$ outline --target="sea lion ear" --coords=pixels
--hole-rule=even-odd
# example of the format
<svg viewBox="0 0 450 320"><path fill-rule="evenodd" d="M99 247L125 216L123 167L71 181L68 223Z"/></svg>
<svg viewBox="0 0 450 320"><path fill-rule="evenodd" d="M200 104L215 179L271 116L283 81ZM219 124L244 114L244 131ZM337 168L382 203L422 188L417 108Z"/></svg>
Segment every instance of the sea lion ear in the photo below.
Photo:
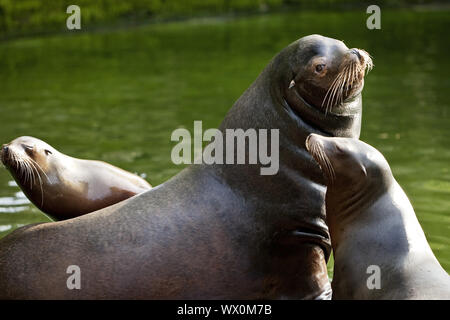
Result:
<svg viewBox="0 0 450 320"><path fill-rule="evenodd" d="M289 85L289 89L292 89L295 85L295 83L296 85L295 80L292 80Z"/></svg>

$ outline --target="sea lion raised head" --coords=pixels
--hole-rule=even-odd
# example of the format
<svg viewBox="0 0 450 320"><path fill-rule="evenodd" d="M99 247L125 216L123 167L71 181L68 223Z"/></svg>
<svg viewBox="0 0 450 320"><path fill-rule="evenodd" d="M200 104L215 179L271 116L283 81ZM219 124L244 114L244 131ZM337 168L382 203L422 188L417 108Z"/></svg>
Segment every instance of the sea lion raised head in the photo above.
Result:
<svg viewBox="0 0 450 320"><path fill-rule="evenodd" d="M342 41L317 35L313 35L302 38L289 49L295 52L288 55L292 58L288 62L290 66L290 73L284 82L287 102L294 107L304 104L326 112L335 112L354 99L361 93L364 85L364 76L373 66L372 60L367 52L361 49L353 48L349 49Z"/></svg>
<svg viewBox="0 0 450 320"><path fill-rule="evenodd" d="M450 299L450 278L435 257L428 243L411 204L403 190L393 177L389 164L381 153L373 147L357 139L325 137L313 134L307 138L306 145L308 150L321 167L327 179L326 208L327 221L330 231L334 257L333 299Z"/></svg>
<svg viewBox="0 0 450 320"><path fill-rule="evenodd" d="M348 206L359 208L360 212L364 212L364 208L371 205L378 197L389 189L394 180L389 164L381 153L373 147L361 141L352 138L330 137L326 137L312 133L306 140L306 145L307 149L320 166L327 182L326 204L327 212L327 223L332 234L334 231L334 239L338 240L340 228L336 228L336 224L343 219L347 219L349 215Z"/></svg>
<svg viewBox="0 0 450 320"><path fill-rule="evenodd" d="M34 137L24 136L18 138L7 144L3 145L1 152L1 159L27 197L42 211L53 218L59 220L71 218L100 209L126 199L137 194L152 188L144 179L104 162L78 159L63 154L45 142Z"/></svg>
<svg viewBox="0 0 450 320"><path fill-rule="evenodd" d="M374 183L377 189L387 188L392 176L392 173L389 164L381 153L373 147L361 141L350 138L326 137L315 134L311 134L306 141L306 145L307 149L319 164L327 180L328 187L338 187L347 186L346 190L353 188L360 188L369 183Z"/></svg>

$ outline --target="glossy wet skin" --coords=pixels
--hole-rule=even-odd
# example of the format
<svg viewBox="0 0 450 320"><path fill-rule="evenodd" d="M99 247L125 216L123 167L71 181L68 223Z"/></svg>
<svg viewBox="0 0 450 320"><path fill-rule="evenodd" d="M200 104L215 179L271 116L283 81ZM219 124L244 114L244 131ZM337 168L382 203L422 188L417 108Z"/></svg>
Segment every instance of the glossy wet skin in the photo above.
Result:
<svg viewBox="0 0 450 320"><path fill-rule="evenodd" d="M291 62L291 66L292 75L286 95L287 102L294 107L302 100L301 102L320 110L324 110L328 108L327 112L333 112L333 109L341 107L352 100L361 93L364 85L364 73L372 68L372 62L369 55L363 50L355 48L349 49L342 41L317 35L313 35L303 38L296 49L302 54L294 54L295 60ZM348 74L342 74L348 69ZM339 81L341 77L343 81Z"/></svg>
<svg viewBox="0 0 450 320"><path fill-rule="evenodd" d="M356 139L325 137L313 134L308 137L306 144L308 150L321 167L327 179L327 192L326 197L327 221L330 231L334 257L333 299L450 299L450 278L435 257L429 245L409 200L394 178L388 163L381 153L370 145ZM380 286L376 291L367 287L368 275L368 266L377 266L381 275Z"/></svg>
<svg viewBox="0 0 450 320"><path fill-rule="evenodd" d="M315 134L310 134L305 142L308 151L318 163L327 182L326 203L326 219L331 234L333 250L336 250L336 243L340 243L341 235L345 230L346 220L362 219L365 209L371 206L390 186L394 179L389 165L381 153L371 146L361 141L349 138L327 137Z"/></svg>
<svg viewBox="0 0 450 320"><path fill-rule="evenodd" d="M325 218L325 183L319 167L305 149L305 139L311 132L359 138L361 118L361 98L350 104L345 113L335 116L314 107L303 105L288 87L293 78L293 68L302 66L303 60L309 53L298 49L313 38L316 43L332 41L320 36L300 38L289 45L273 58L256 79L234 104L219 127L224 134L229 129L279 129L279 172L273 175L260 175L262 164L233 164L191 165L160 186L102 210L66 222L45 224L27 229L20 229L0 241L1 248L20 243L16 251L0 251L0 297L37 297L48 296L46 288L51 289L53 297L94 298L98 297L194 299L310 299L331 297L326 265L331 246ZM60 282L51 273L39 275L34 270L39 261L39 256L46 256L46 266L56 272L69 260L86 260L84 281L91 287L70 293L54 284ZM16 268L40 285L30 289L27 279L16 279ZM32 244L36 235L45 240L45 244L37 248ZM62 242L70 248L62 252L54 249ZM21 268L18 257L25 257L29 263Z"/></svg>
<svg viewBox="0 0 450 320"><path fill-rule="evenodd" d="M2 146L1 159L27 197L42 211L57 220L61 220L74 217L106 207L126 199L136 194L149 190L151 186L144 180L137 176L103 162L97 161L77 159L64 155L42 140L27 136L17 138L10 143Z"/></svg>

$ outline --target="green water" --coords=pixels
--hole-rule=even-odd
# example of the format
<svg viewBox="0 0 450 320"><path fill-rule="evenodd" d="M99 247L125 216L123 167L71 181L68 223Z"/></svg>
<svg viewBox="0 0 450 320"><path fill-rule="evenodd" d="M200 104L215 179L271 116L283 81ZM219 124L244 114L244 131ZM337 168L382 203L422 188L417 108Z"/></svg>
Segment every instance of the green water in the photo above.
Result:
<svg viewBox="0 0 450 320"><path fill-rule="evenodd" d="M153 185L161 184L183 168L171 163L170 156L174 143L169 140L173 130L182 126L192 131L194 120L203 120L203 128L217 127L232 104L252 82L274 54L301 36L316 33L344 40L347 46L363 48L373 55L375 67L366 79L362 133L361 139L373 145L383 153L390 163L395 176L410 198L432 248L444 268L450 272L450 149L450 66L448 33L450 29L450 11L382 11L382 30L372 31L365 28L365 11L353 11L344 13L304 12L258 16L235 19L207 19L91 33L71 33L48 37L16 40L0 43L0 142L4 143L23 135L31 135L46 141L62 152L80 158L101 159L133 172L145 173ZM0 237L22 225L49 220L23 197L6 170L0 168Z"/></svg>

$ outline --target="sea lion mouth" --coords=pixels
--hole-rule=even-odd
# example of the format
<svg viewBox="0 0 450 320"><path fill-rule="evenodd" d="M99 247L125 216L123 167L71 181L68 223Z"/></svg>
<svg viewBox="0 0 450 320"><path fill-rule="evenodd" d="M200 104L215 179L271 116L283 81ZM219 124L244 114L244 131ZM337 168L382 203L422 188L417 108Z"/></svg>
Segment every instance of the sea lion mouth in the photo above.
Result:
<svg viewBox="0 0 450 320"><path fill-rule="evenodd" d="M324 147L318 135L314 134L310 134L306 139L305 144L307 150L315 160L316 160L324 174L325 178L327 178L329 184L333 184L336 177L334 168L332 164L324 150Z"/></svg>

